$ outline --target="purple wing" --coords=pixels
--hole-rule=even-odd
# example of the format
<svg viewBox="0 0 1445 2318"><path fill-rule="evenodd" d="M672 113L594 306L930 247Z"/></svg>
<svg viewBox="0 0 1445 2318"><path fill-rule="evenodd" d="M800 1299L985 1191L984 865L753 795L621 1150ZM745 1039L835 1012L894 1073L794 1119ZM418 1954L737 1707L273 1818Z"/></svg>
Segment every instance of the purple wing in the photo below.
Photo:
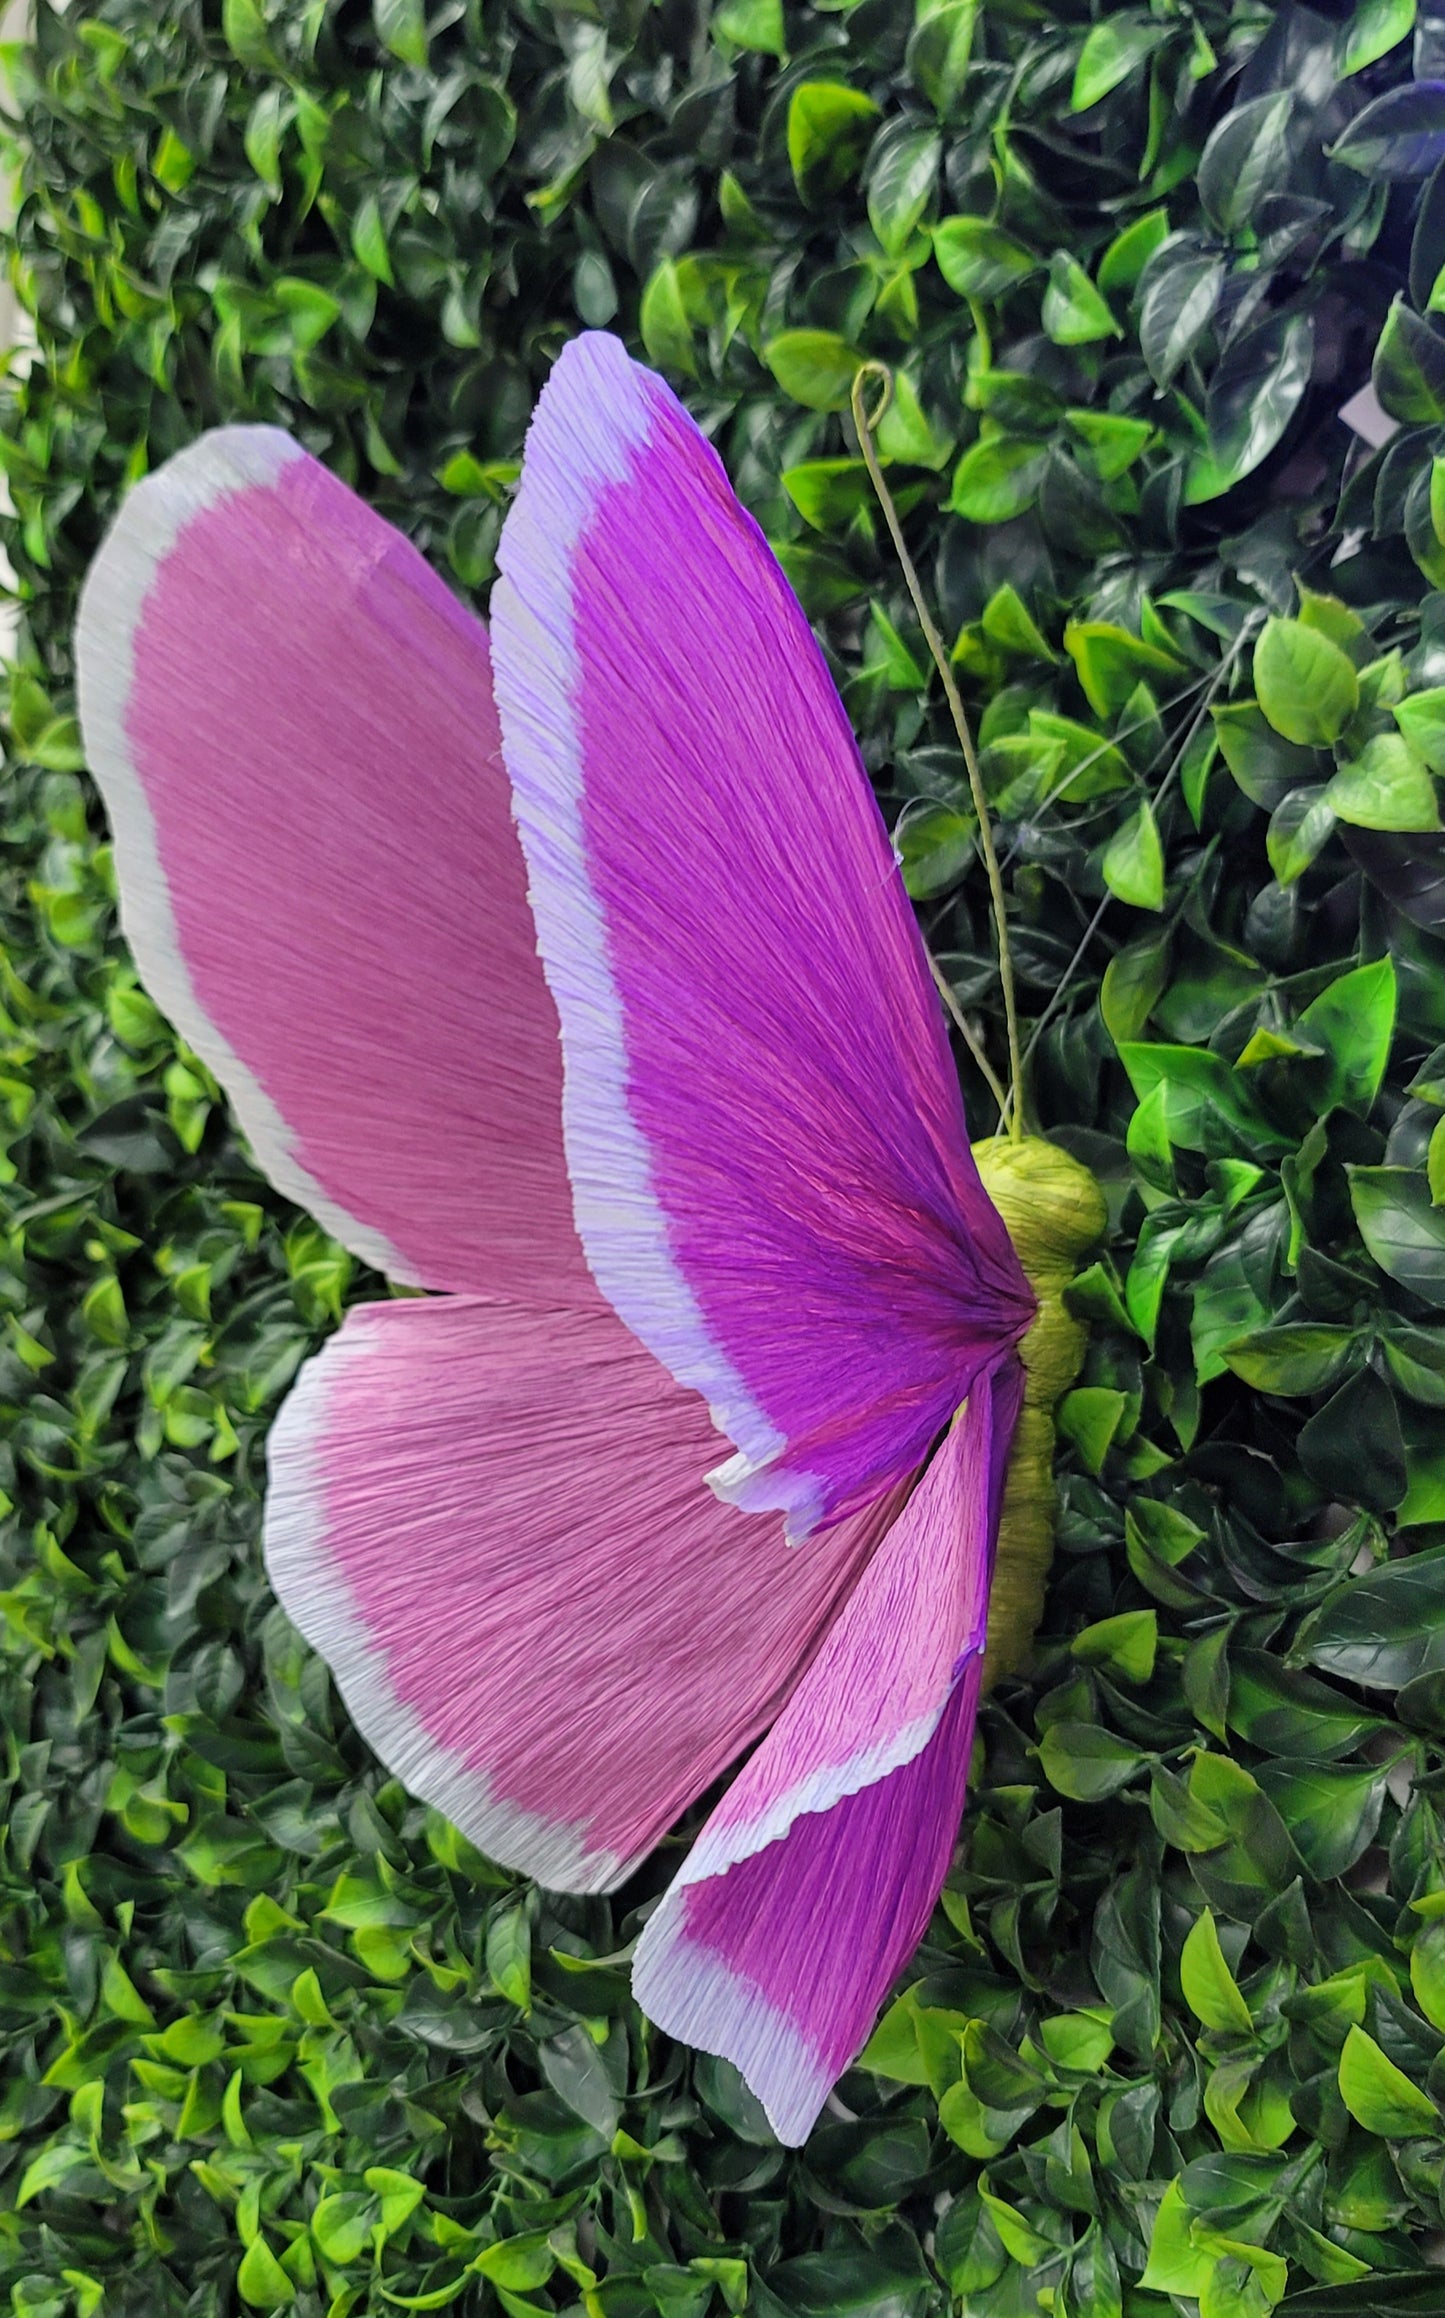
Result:
<svg viewBox="0 0 1445 2318"><path fill-rule="evenodd" d="M804 2140L830 2088L865 2043L878 2006L924 1931L957 1839L981 1675L989 1578L1008 1450L1020 1402L1021 1371L1014 1359L977 1378L965 1410L845 1605L782 1715L712 1814L679 1875L644 1929L634 1962L634 1992L642 2008L667 2031L737 2063L784 2142Z"/></svg>
<svg viewBox="0 0 1445 2318"><path fill-rule="evenodd" d="M491 626L497 695L544 964L560 1018L565 1058L564 1130L578 1223L595 1278L618 1312L675 1376L701 1391L739 1452L715 1481L740 1506L783 1508L796 1535L859 1505L915 1468L982 1370L1027 1326L1032 1302L1002 1224L979 1184L927 962L878 811L821 652L763 537L735 500L718 458L666 386L600 333L566 347L540 400L527 443L522 486L503 536Z"/></svg>
<svg viewBox="0 0 1445 2318"><path fill-rule="evenodd" d="M748 1516L717 1502L699 1480L712 1435L706 1413L605 1308L549 1314L465 1296L360 1306L303 1372L272 1432L264 1546L270 1575L288 1614L329 1662L357 1725L411 1790L446 1811L486 1852L557 1887L598 1890L613 1886L777 1714L892 1516L889 1504L797 1550L786 1547L777 1515Z"/></svg>
<svg viewBox="0 0 1445 2318"><path fill-rule="evenodd" d="M575 1230L561 1134L561 1067L556 1016L540 967L500 751L486 635L404 540L280 430L240 426L203 436L129 496L85 586L77 643L82 730L114 829L124 928L148 988L225 1086L264 1172L353 1249L399 1280L595 1301Z"/></svg>

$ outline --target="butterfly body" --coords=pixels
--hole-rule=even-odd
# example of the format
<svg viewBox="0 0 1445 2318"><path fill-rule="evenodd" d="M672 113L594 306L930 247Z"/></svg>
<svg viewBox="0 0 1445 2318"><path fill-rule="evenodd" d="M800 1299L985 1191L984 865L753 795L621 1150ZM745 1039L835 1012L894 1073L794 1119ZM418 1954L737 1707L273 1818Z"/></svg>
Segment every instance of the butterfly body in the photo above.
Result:
<svg viewBox="0 0 1445 2318"><path fill-rule="evenodd" d="M1000 1138L973 1147L981 1179L1004 1220L1037 1302L1037 1315L1018 1348L1024 1371L1022 1402L1008 1463L990 1598L983 1688L1016 1670L1027 1655L1041 1615L1053 1545L1056 1504L1053 1470L1055 1439L1054 1409L1081 1369L1087 1342L1087 1329L1067 1308L1064 1295L1083 1255L1101 1238L1106 1224L1106 1205L1095 1177L1067 1152L1037 1136L1011 1141Z"/></svg>

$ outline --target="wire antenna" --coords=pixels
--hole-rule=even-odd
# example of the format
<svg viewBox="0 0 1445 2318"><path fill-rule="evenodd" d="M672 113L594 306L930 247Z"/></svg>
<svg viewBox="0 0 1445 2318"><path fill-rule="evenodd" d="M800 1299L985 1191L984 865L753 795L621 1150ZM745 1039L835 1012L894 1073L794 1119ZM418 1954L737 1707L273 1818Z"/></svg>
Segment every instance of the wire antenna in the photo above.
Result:
<svg viewBox="0 0 1445 2318"><path fill-rule="evenodd" d="M851 393L852 414L862 454L934 665L938 670L966 766L979 829L979 844L988 878L995 924L1005 1015L1011 1086L1000 1108L1012 1139L1024 1137L1023 1064L1015 987L1006 917L1005 892L988 804L969 723L950 662L905 543L896 507L883 474L874 437L893 399L893 376L887 365L876 359L865 361L854 376ZM991 1086L997 1091L998 1079L984 1060L973 1036L965 1028L965 1035ZM871 409L867 405L868 386L875 383L880 391ZM962 1013L954 1003L949 1010L963 1028ZM935 965L935 977L943 988L943 979Z"/></svg>

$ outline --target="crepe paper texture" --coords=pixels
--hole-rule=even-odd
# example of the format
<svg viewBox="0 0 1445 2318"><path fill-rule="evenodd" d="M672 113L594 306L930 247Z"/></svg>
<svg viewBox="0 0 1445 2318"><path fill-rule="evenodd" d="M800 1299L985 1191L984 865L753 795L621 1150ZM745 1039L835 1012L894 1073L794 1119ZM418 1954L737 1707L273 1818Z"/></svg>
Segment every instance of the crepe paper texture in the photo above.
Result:
<svg viewBox="0 0 1445 2318"><path fill-rule="evenodd" d="M755 1740L638 1949L636 1992L659 2024L739 2063L783 2139L802 2139L924 1928L954 1849L982 1674L988 1590L1035 1298L971 1153L942 1017L896 861L824 659L775 559L672 391L602 333L566 347L540 400L500 552L491 641L412 550L281 432L235 427L205 437L132 493L87 582L78 637L81 720L114 825L125 925L143 976L232 1095L261 1165L357 1254L436 1297L359 1308L299 1380L272 1433L264 1551L278 1592L385 1762L495 1858L566 1890L611 1889Z"/></svg>

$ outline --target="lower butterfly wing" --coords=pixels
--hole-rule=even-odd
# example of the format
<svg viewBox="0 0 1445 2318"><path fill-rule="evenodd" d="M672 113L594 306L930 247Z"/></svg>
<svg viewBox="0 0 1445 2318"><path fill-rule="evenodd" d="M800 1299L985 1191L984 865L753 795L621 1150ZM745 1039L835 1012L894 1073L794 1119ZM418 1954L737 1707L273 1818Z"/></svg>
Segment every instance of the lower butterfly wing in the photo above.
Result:
<svg viewBox="0 0 1445 2318"><path fill-rule="evenodd" d="M830 2089L867 2040L878 2006L924 1932L957 1841L981 1679L989 1577L1010 1440L1020 1404L1022 1376L1014 1360L980 1378L942 1448L861 1578L776 1724L724 1796L640 1938L632 1979L638 2004L666 2031L737 2064L784 2142L803 2141Z"/></svg>
<svg viewBox="0 0 1445 2318"><path fill-rule="evenodd" d="M671 1379L606 1308L544 1312L476 1298L450 1297L359 1306L301 1375L272 1432L264 1543L270 1578L293 1621L328 1661L357 1726L411 1791L446 1812L486 1853L555 1887L596 1891L614 1886L777 1713L891 1516L888 1506L800 1549L787 1548L776 1516L748 1516L717 1502L699 1481L712 1436L703 1405Z"/></svg>
<svg viewBox="0 0 1445 2318"><path fill-rule="evenodd" d="M561 1065L556 1016L539 967L493 701L487 636L406 541L279 429L243 426L207 433L132 491L89 574L76 647L82 735L113 826L123 926L145 984L226 1089L263 1171L351 1248L395 1278L429 1286L595 1298L575 1232L561 1136Z"/></svg>
<svg viewBox="0 0 1445 2318"><path fill-rule="evenodd" d="M498 702L543 960L561 1021L565 1058L564 1126L579 1227L596 1280L622 1317L677 1377L701 1391L740 1453L716 1478L740 1505L781 1507L798 1535L862 1502L915 1467L979 1373L1027 1325L1032 1303L1003 1226L979 1184L927 961L879 813L824 659L769 547L733 496L719 459L668 388L601 333L568 345L541 396L527 443L520 491L503 533L491 623Z"/></svg>

